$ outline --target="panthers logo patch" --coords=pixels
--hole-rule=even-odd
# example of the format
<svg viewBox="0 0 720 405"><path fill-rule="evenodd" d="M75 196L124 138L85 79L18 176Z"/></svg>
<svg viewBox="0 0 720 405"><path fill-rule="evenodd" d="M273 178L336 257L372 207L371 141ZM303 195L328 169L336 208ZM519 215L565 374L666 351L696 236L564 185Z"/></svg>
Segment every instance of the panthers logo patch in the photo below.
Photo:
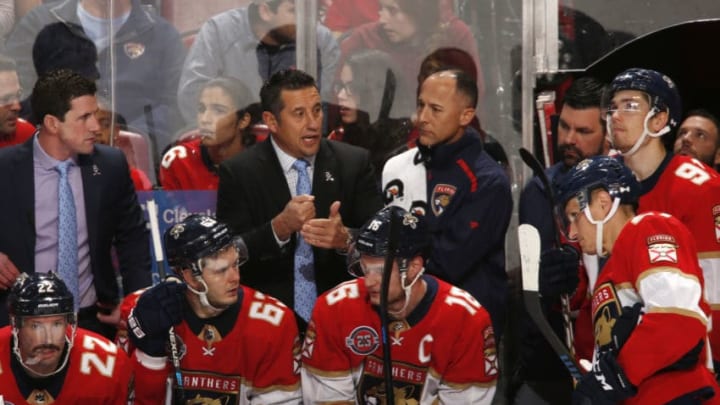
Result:
<svg viewBox="0 0 720 405"><path fill-rule="evenodd" d="M431 200L432 209L435 216L440 216L451 202L453 197L456 192L456 187L451 185L445 184L437 184L434 188L432 193Z"/></svg>
<svg viewBox="0 0 720 405"><path fill-rule="evenodd" d="M592 311L594 330L594 335L596 344L601 347L610 344L612 339L611 332L617 318L622 314L622 309L614 285L610 282L606 282L596 288L592 300Z"/></svg>

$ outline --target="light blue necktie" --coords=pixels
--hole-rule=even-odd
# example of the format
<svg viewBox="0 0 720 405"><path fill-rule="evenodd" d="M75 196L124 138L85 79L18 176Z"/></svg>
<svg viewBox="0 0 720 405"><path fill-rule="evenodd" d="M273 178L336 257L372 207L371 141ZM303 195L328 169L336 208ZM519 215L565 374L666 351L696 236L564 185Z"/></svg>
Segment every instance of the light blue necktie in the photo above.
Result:
<svg viewBox="0 0 720 405"><path fill-rule="evenodd" d="M314 265L314 257L312 248L298 233L296 247L294 255L294 308L297 314L302 317L305 321L309 321L315 301L317 297L317 290L315 282ZM309 163L302 159L298 159L293 164L293 168L298 172L298 178L296 188L296 195L307 194L311 194L312 188L310 179L307 173Z"/></svg>
<svg viewBox="0 0 720 405"><path fill-rule="evenodd" d="M59 276L65 283L72 294L73 294L75 311L77 311L79 306L78 254L76 213L74 199L68 177L68 170L72 160L67 160L60 163L56 168L60 175L58 186L58 264L57 264Z"/></svg>

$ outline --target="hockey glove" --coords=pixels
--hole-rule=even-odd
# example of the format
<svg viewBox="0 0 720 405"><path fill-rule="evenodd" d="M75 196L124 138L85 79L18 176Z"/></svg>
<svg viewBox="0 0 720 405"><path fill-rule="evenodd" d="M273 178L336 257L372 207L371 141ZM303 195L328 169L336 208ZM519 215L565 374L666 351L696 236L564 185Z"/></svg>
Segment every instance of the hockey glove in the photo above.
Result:
<svg viewBox="0 0 720 405"><path fill-rule="evenodd" d="M164 281L144 292L138 300L128 319L129 336L136 347L152 357L166 356L166 343L170 327L179 324L183 319L186 286L183 282L169 281Z"/></svg>
<svg viewBox="0 0 720 405"><path fill-rule="evenodd" d="M563 294L568 294L573 292L576 288L579 282L578 272L579 270L579 255L577 250L570 245L563 245L562 247L550 249L543 252L541 256L539 272L539 292L544 297L557 297Z"/></svg>
<svg viewBox="0 0 720 405"><path fill-rule="evenodd" d="M606 352L598 355L597 360L593 363L592 370L584 376L577 386L573 394L573 405L583 405L587 404L598 405L607 405L616 404L635 395L637 392L636 388L631 384L624 372L618 363L613 352Z"/></svg>

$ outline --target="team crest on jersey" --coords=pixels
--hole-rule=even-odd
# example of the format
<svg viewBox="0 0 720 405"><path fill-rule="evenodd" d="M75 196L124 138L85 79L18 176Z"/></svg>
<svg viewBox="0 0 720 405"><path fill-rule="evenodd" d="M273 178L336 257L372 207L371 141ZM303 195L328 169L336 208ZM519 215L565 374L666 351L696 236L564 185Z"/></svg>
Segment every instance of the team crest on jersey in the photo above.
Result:
<svg viewBox="0 0 720 405"><path fill-rule="evenodd" d="M55 403L55 399L52 396L47 390L42 389L35 389L29 395L26 400L28 404L33 405L50 405ZM11 404L6 401L5 404Z"/></svg>
<svg viewBox="0 0 720 405"><path fill-rule="evenodd" d="M720 243L720 205L717 205L712 208L712 212L714 219L714 225L716 240L717 243Z"/></svg>
<svg viewBox="0 0 720 405"><path fill-rule="evenodd" d="M222 337L220 333L215 326L209 324L205 324L201 330L198 336L199 339L205 342L205 347L203 347L203 356L214 356L215 348L212 346L216 343L222 341Z"/></svg>
<svg viewBox="0 0 720 405"><path fill-rule="evenodd" d="M124 51L127 56L131 59L136 59L143 55L146 49L145 45L141 43L132 42L124 43Z"/></svg>
<svg viewBox="0 0 720 405"><path fill-rule="evenodd" d="M489 376L498 374L498 370L497 353L493 327L488 325L483 331L483 349L485 361L485 374Z"/></svg>
<svg viewBox="0 0 720 405"><path fill-rule="evenodd" d="M304 340L302 352L302 356L306 358L312 358L316 336L316 330L315 325L312 318L307 327Z"/></svg>
<svg viewBox="0 0 720 405"><path fill-rule="evenodd" d="M399 321L393 321L388 327L392 334L391 339L391 345L396 346L402 346L402 341L403 343L404 337L400 335L405 331L410 329L409 324L404 319Z"/></svg>
<svg viewBox="0 0 720 405"><path fill-rule="evenodd" d="M423 390L427 375L427 369L424 367L420 367L400 361L393 361L392 365L393 385L395 404L418 404ZM387 404L386 392L383 375L384 366L381 358L372 355L366 357L363 365L363 369L357 392L357 403L366 404Z"/></svg>
<svg viewBox="0 0 720 405"><path fill-rule="evenodd" d="M596 288L592 301L592 312L594 328L595 343L599 346L604 346L610 344L612 340L611 333L612 329L615 324L616 320L621 314L622 310L614 285L610 282L606 282Z"/></svg>
<svg viewBox="0 0 720 405"><path fill-rule="evenodd" d="M364 356L373 353L379 346L379 337L377 332L372 328L368 326L360 326L355 328L345 340L346 347L347 347L355 354Z"/></svg>
<svg viewBox="0 0 720 405"><path fill-rule="evenodd" d="M437 216L441 215L449 204L451 203L452 199L456 192L456 187L451 185L443 184L437 184L434 188L431 196L432 206L433 213Z"/></svg>
<svg viewBox="0 0 720 405"><path fill-rule="evenodd" d="M385 205L389 204L395 200L402 200L404 196L404 183L399 179L394 179L388 183L385 187L384 191L384 195Z"/></svg>
<svg viewBox="0 0 720 405"><path fill-rule="evenodd" d="M647 242L649 258L650 263L667 262L674 263L678 263L677 252L677 244L675 239L673 236L665 234L657 234L647 238Z"/></svg>

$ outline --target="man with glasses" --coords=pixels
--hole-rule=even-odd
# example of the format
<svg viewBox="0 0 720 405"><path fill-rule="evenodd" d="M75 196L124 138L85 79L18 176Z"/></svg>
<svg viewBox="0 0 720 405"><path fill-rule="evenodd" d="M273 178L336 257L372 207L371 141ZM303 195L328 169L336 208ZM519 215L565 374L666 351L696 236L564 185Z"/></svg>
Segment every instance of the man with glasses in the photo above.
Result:
<svg viewBox="0 0 720 405"><path fill-rule="evenodd" d="M680 122L681 112L681 100L674 82L666 75L652 70L632 68L615 77L609 87L606 99L606 125L611 144L619 153L641 183L638 214L653 211L666 212L676 217L688 227L694 236L705 282L705 297L713 309L713 322L710 340L714 359L717 365L720 358L720 175L706 165L690 157L667 152L661 139L664 134L672 132Z"/></svg>
<svg viewBox="0 0 720 405"><path fill-rule="evenodd" d="M28 122L19 118L21 107L20 103L22 95L22 92L16 70L16 64L12 59L0 54L0 148L22 143L31 137L35 130L34 126Z"/></svg>
<svg viewBox="0 0 720 405"><path fill-rule="evenodd" d="M361 229L349 254L349 271L360 278L341 284L318 299L304 340L302 376L304 403L384 403L386 389L383 376L383 350L389 350L381 342L382 329L379 313L381 282L386 256L391 253L395 258L390 269L387 305L392 356L393 388L396 403L491 404L495 392L498 369L494 333L489 314L468 292L424 273L425 254L431 244L425 217L414 215L397 206L380 209ZM397 249L389 252L390 225L393 221L399 228Z"/></svg>

